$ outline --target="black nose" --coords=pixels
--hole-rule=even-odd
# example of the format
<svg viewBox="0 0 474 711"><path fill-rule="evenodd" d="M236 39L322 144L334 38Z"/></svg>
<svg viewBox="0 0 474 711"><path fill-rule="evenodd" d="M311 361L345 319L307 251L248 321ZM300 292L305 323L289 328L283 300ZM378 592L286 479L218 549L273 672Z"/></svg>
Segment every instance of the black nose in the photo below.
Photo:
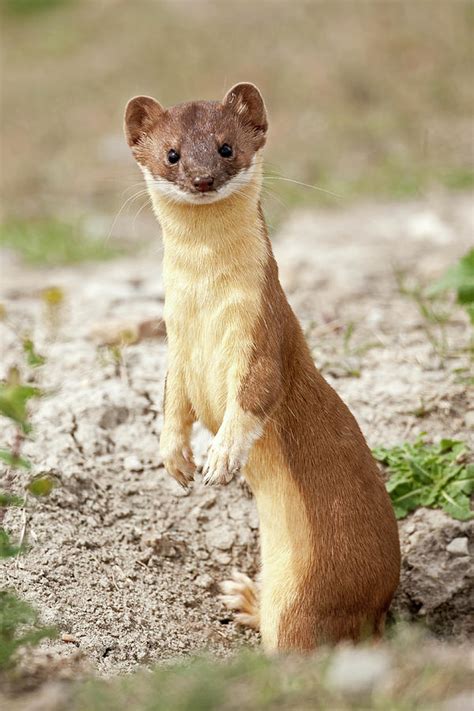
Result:
<svg viewBox="0 0 474 711"><path fill-rule="evenodd" d="M193 183L194 185L199 191L204 192L211 190L214 182L214 177L207 175L203 176L198 176L194 178Z"/></svg>

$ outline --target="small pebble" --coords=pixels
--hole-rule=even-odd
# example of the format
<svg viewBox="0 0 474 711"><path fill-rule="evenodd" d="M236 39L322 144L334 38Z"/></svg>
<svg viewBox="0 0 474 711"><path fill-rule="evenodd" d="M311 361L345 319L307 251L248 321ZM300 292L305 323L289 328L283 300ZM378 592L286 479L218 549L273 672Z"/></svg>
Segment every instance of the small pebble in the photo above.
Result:
<svg viewBox="0 0 474 711"><path fill-rule="evenodd" d="M383 650L343 647L336 651L328 671L327 682L330 687L344 694L367 694L386 680L391 668L391 662L390 655Z"/></svg>
<svg viewBox="0 0 474 711"><path fill-rule="evenodd" d="M213 578L208 574L200 574L195 580L195 584L199 587L208 590L213 586L214 582Z"/></svg>
<svg viewBox="0 0 474 711"><path fill-rule="evenodd" d="M218 551L214 553L213 558L215 561L221 565L227 565L231 562L232 558L230 554L226 552L220 551Z"/></svg>
<svg viewBox="0 0 474 711"><path fill-rule="evenodd" d="M78 644L77 640L73 635L66 633L65 633L61 636L61 640L66 643Z"/></svg>
<svg viewBox="0 0 474 711"><path fill-rule="evenodd" d="M143 471L143 465L140 460L135 456L131 455L124 458L124 468L130 471L137 471L135 472Z"/></svg>
<svg viewBox="0 0 474 711"><path fill-rule="evenodd" d="M258 514L256 509L252 509L249 514L249 525L251 529L256 530L259 528L259 521Z"/></svg>
<svg viewBox="0 0 474 711"><path fill-rule="evenodd" d="M453 539L446 547L446 549L451 555L456 556L469 556L468 541L467 537L459 537Z"/></svg>
<svg viewBox="0 0 474 711"><path fill-rule="evenodd" d="M225 551L229 550L235 542L235 532L230 528L224 525L216 527L208 531L206 535L206 543L209 548L216 548Z"/></svg>
<svg viewBox="0 0 474 711"><path fill-rule="evenodd" d="M468 428L474 428L474 410L470 410L465 413L464 419L465 423Z"/></svg>
<svg viewBox="0 0 474 711"><path fill-rule="evenodd" d="M208 509L215 505L217 499L216 494L212 493L211 493L205 497L199 504L199 507L203 509Z"/></svg>

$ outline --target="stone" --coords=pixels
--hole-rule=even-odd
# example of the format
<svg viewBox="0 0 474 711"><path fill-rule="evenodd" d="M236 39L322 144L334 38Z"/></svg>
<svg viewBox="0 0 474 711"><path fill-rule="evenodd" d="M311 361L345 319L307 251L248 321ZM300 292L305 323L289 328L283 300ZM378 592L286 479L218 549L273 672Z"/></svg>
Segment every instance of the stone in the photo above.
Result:
<svg viewBox="0 0 474 711"><path fill-rule="evenodd" d="M229 553L222 551L216 551L213 555L213 559L220 565L225 566L223 565L228 565L231 563L232 559L231 555Z"/></svg>
<svg viewBox="0 0 474 711"><path fill-rule="evenodd" d="M252 530L257 530L259 527L259 522L258 513L255 506L254 506L249 513L249 525Z"/></svg>
<svg viewBox="0 0 474 711"><path fill-rule="evenodd" d="M138 472L143 471L143 465L139 458L133 455L130 455L124 458L124 468L130 471L134 471Z"/></svg>
<svg viewBox="0 0 474 711"><path fill-rule="evenodd" d="M215 505L217 498L216 494L212 492L204 497L203 498L201 502L199 504L200 508L205 509L209 509L213 507Z"/></svg>
<svg viewBox="0 0 474 711"><path fill-rule="evenodd" d="M213 528L207 531L206 536L206 542L209 548L216 548L223 551L229 550L232 546L235 540L236 534L232 529L224 524Z"/></svg>
<svg viewBox="0 0 474 711"><path fill-rule="evenodd" d="M452 540L446 547L446 549L451 555L456 556L469 556L468 541L467 537L457 537Z"/></svg>
<svg viewBox="0 0 474 711"><path fill-rule="evenodd" d="M474 410L470 410L465 413L464 417L465 425L469 428L473 428L474 430Z"/></svg>
<svg viewBox="0 0 474 711"><path fill-rule="evenodd" d="M326 681L331 688L343 694L354 695L370 693L384 682L385 683L390 674L391 668L391 658L386 650L343 647L336 651L327 674Z"/></svg>
<svg viewBox="0 0 474 711"><path fill-rule="evenodd" d="M452 239L452 231L441 219L437 214L429 210L424 210L414 214L408 221L407 228L409 234L416 239L427 240L436 244L443 245L449 243Z"/></svg>
<svg viewBox="0 0 474 711"><path fill-rule="evenodd" d="M392 605L392 611L395 615L413 622L422 617L428 628L437 635L448 637L457 636L464 640L474 633L474 623L471 606L471 580L470 559L467 554L467 541L474 527L474 522L454 520L441 510L420 508L408 518L400 522L400 534L402 545L402 564L400 585ZM415 524L415 531L408 538L405 532Z"/></svg>
<svg viewBox="0 0 474 711"><path fill-rule="evenodd" d="M208 590L214 585L214 579L208 574L205 573L198 576L197 577L194 582L199 587Z"/></svg>
<svg viewBox="0 0 474 711"><path fill-rule="evenodd" d="M103 429L112 429L125 422L128 418L129 412L128 408L121 406L111 406L106 408L101 416L98 425Z"/></svg>

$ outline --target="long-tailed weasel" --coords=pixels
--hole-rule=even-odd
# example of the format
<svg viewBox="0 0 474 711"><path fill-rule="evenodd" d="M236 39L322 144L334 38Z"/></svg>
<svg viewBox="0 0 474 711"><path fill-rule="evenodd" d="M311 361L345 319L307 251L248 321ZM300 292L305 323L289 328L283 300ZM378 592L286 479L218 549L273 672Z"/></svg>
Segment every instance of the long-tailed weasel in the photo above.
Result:
<svg viewBox="0 0 474 711"><path fill-rule="evenodd" d="M227 484L237 472L243 472L255 496L260 520L262 570L259 595L249 579L241 574L223 584L227 604L238 611L238 620L260 627L265 650L309 650L320 644L379 634L399 579L400 555L397 526L388 495L362 433L350 411L316 369L299 324L284 295L261 208L262 162L261 151L266 141L267 117L263 99L254 84L242 83L232 87L221 102L202 101L186 103L165 109L151 97L135 97L128 103L125 116L125 136L144 175L163 234L164 249L165 313L169 347L169 358L160 449L167 472L186 487L196 472L189 440L193 422L199 420L215 435L203 473L205 484Z"/></svg>

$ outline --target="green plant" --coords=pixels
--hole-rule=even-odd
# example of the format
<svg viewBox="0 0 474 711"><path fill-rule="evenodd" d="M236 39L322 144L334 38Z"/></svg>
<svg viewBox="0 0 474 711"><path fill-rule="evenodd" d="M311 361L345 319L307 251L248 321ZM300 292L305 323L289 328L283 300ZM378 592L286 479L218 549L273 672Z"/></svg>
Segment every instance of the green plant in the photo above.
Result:
<svg viewBox="0 0 474 711"><path fill-rule="evenodd" d="M110 679L89 679L75 685L73 694L67 697L58 711L135 711L235 711L242 708L251 711L325 711L329 709L340 711L431 711L442 707L443 701L463 692L469 688L468 660L465 654L440 658L420 629L395 625L389 638L380 642L375 651L372 644L363 644L352 649L320 647L313 655L278 655L266 657L254 650L243 650L226 661L201 658L190 659ZM367 679L366 669L377 668L377 659L381 655L388 665L385 673L376 675L373 682L352 685L360 663ZM350 683L344 683L347 675Z"/></svg>
<svg viewBox="0 0 474 711"><path fill-rule="evenodd" d="M36 351L32 340L26 337L23 342L23 349L26 356L28 365L35 368L40 366L45 363L45 357L40 354Z"/></svg>
<svg viewBox="0 0 474 711"><path fill-rule="evenodd" d="M448 340L447 327L454 315L453 304L445 296L446 292L455 291L457 303L465 308L474 326L474 249L472 249L445 273L441 279L427 287L418 283L410 284L405 273L399 270L394 271L400 293L413 301L416 305L421 316L424 331L434 350L443 362L448 357L460 354L453 349ZM472 341L464 350L470 354L471 363L474 350ZM460 372L462 378L464 372L470 368L463 368ZM467 378L468 383L471 376L468 371Z"/></svg>
<svg viewBox="0 0 474 711"><path fill-rule="evenodd" d="M2 0L2 6L9 13L22 16L35 13L40 11L52 9L67 4L72 0Z"/></svg>
<svg viewBox="0 0 474 711"><path fill-rule="evenodd" d="M76 225L52 219L27 220L11 220L0 226L0 246L10 248L20 253L27 262L37 265L45 265L52 266L90 261L109 259L120 254L119 250L113 248L103 240L93 239L83 232L80 225Z"/></svg>
<svg viewBox="0 0 474 711"><path fill-rule="evenodd" d="M11 482L11 472L16 469L30 470L31 462L20 453L24 439L31 432L32 427L28 417L28 403L34 398L40 397L42 393L39 388L21 383L18 369L12 368L9 373L7 381L0 384L0 415L8 419L14 424L15 432L12 446L0 450L0 459L7 467L2 487L7 487ZM34 645L44 638L55 636L55 629L40 626L36 610L10 590L0 590L0 670L7 668L14 663L14 656L17 649L26 645ZM21 497L7 490L0 490L0 559L14 558L26 551L25 543L27 522L26 507L29 493L37 497L49 495L56 482L47 474L37 474L27 483L25 495ZM12 541L10 534L3 525L7 510L12 507L22 508L24 513L22 530L18 541ZM38 367L44 363L44 357L38 355L31 340L23 342L29 366Z"/></svg>
<svg viewBox="0 0 474 711"><path fill-rule="evenodd" d="M27 418L27 405L29 400L33 398L41 395L41 391L36 387L22 384L11 378L8 382L0 384L0 414L8 418L16 423L22 434L28 433L32 429Z"/></svg>
<svg viewBox="0 0 474 711"><path fill-rule="evenodd" d="M447 304L444 300L440 302L436 294L431 294L420 283L409 284L405 274L402 271L396 270L395 275L399 291L402 295L412 300L415 304L422 319L422 324L426 335L434 350L443 362L449 353L449 346L446 328L453 315L453 310L450 304Z"/></svg>
<svg viewBox="0 0 474 711"><path fill-rule="evenodd" d="M9 448L0 448L0 459L7 467L5 478L0 494L0 558L13 557L23 552L26 524L18 543L13 543L3 524L7 508L14 506L25 507L27 494L23 498L2 488L8 485L13 470L21 469L28 470L32 467L30 461L21 454L21 450L24 439L31 431L31 425L28 418L28 403L33 398L41 396L42 392L39 388L21 383L19 371L15 368L11 368L6 382L0 384L0 415L8 419L14 424L15 432L13 441Z"/></svg>
<svg viewBox="0 0 474 711"><path fill-rule="evenodd" d="M454 290L456 293L457 302L465 308L470 318L472 324L474 325L474 247L444 274L445 275L428 290L428 295L433 296L448 290Z"/></svg>
<svg viewBox="0 0 474 711"><path fill-rule="evenodd" d="M26 645L36 645L43 639L52 637L56 635L54 628L41 626L38 619L38 613L30 604L18 597L15 593L5 590L0 590L0 670L8 668L13 663L15 652Z"/></svg>
<svg viewBox="0 0 474 711"><path fill-rule="evenodd" d="M403 518L411 511L421 506L432 508L441 508L454 518L461 520L467 520L473 517L470 507L470 497L474 490L474 464L467 463L468 449L465 443L450 439L443 439L437 444L429 444L425 441L423 432L413 443L406 443L389 448L379 446L373 450L374 457L388 468L389 477L386 486L391 498L397 519Z"/></svg>
<svg viewBox="0 0 474 711"><path fill-rule="evenodd" d="M359 338L354 338L358 325L351 321L344 325L337 322L330 329L342 335L342 343L337 346L337 351L327 355L316 352L312 350L314 359L321 370L330 374L335 377L349 377L360 378L364 357L371 349L382 347L382 343L378 341L363 341ZM312 323L306 333L310 344L314 339L317 333L325 333L325 326L319 327ZM318 346L320 346L320 339L317 340Z"/></svg>

